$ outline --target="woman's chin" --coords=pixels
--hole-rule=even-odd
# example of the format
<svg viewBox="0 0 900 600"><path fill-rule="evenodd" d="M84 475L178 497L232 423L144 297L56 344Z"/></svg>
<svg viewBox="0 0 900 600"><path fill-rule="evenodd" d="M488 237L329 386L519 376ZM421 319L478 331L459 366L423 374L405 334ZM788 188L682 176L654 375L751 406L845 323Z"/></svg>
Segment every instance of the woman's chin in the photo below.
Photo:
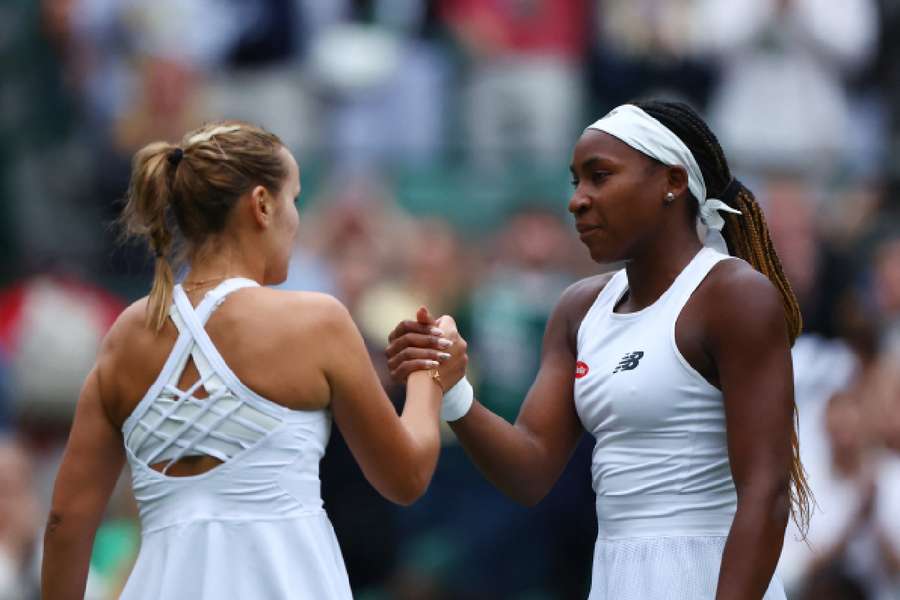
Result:
<svg viewBox="0 0 900 600"><path fill-rule="evenodd" d="M619 262L621 258L609 249L595 246L588 246L587 248L592 260L595 262L603 264Z"/></svg>

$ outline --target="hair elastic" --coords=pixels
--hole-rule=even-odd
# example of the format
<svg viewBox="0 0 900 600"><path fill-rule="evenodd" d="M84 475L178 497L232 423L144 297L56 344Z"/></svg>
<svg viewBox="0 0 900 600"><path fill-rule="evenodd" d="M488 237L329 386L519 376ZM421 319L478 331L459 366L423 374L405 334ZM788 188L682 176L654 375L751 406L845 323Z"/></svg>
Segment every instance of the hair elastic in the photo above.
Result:
<svg viewBox="0 0 900 600"><path fill-rule="evenodd" d="M721 195L721 200L730 206L733 205L735 199L744 186L738 179L734 178L733 177Z"/></svg>
<svg viewBox="0 0 900 600"><path fill-rule="evenodd" d="M178 165L181 161L184 155L182 148L178 147L169 152L167 156L168 162L173 166L177 168Z"/></svg>

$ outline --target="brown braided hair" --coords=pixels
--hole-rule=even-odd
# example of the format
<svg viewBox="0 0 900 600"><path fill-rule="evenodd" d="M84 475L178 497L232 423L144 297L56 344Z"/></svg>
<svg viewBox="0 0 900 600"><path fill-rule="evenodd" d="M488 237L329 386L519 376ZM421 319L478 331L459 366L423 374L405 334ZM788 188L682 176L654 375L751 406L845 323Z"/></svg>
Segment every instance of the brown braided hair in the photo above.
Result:
<svg viewBox="0 0 900 600"><path fill-rule="evenodd" d="M163 327L171 301L174 282L173 264L179 264L211 235L221 232L225 227L228 216L239 197L257 185L262 185L272 193L277 193L287 175L287 167L278 151L284 146L277 136L256 126L237 121L221 121L207 124L186 134L179 145L161 141L148 144L136 153L132 162L132 172L124 208L119 221L125 236L144 239L155 256L155 273L147 308L147 325L157 331ZM181 247L179 253L174 250L176 234Z"/></svg>
<svg viewBox="0 0 900 600"><path fill-rule="evenodd" d="M659 121L682 140L696 159L707 187L709 197L718 198L730 206L739 210L741 214L722 213L726 222L722 232L731 255L742 258L770 280L781 293L789 339L792 346L802 329L802 319L798 302L783 270L769 233L763 213L752 192L733 177L722 148L716 137L700 116L687 104L677 102L648 101L633 103ZM797 430L798 417L796 403L794 407L794 426L791 439L792 445L791 487L790 496L792 517L804 535L808 528L813 499L800 458Z"/></svg>

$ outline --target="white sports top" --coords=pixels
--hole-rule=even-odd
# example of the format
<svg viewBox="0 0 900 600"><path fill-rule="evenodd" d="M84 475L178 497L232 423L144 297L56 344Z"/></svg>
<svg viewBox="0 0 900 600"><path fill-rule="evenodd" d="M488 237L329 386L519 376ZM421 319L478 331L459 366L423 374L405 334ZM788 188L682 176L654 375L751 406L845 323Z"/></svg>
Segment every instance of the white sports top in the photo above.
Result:
<svg viewBox="0 0 900 600"><path fill-rule="evenodd" d="M618 271L602 290L584 318L577 335L577 366L574 392L577 412L584 426L596 439L592 460L592 481L597 497L598 535L600 539L686 535L727 535L736 509L736 496L727 453L723 394L708 382L684 359L675 343L675 323L688 299L717 262L731 257L704 246L655 303L635 313L616 313L612 311L629 288L625 270Z"/></svg>
<svg viewBox="0 0 900 600"><path fill-rule="evenodd" d="M231 291L258 285L248 279L230 279L217 286L194 310L181 287L176 285L170 314L180 334L158 378L123 425L123 435L143 532L140 551L121 598L127 600L191 600L350 599L351 595L347 574L334 532L322 506L318 467L330 434L331 418L329 410L295 411L265 399L246 387L227 366L204 329L205 322ZM212 455L223 463L200 475L180 477L167 476L166 469L184 456ZM193 360L201 377L186 391L176 387L189 359ZM166 465L162 473L150 467L158 464ZM194 397L202 386L208 396Z"/></svg>

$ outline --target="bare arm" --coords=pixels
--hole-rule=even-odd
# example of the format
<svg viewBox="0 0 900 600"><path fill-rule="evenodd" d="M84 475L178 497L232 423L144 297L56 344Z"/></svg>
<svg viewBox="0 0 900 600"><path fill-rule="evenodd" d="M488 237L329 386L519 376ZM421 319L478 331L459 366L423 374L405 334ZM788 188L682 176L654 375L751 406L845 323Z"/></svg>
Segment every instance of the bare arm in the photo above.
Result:
<svg viewBox="0 0 900 600"><path fill-rule="evenodd" d="M527 395L515 424L511 424L493 413L476 401L470 411L462 418L450 424L465 450L490 482L517 502L528 505L536 504L549 492L567 463L583 431L574 407L573 390L575 367L575 334L583 316L605 281L596 278L573 285L563 296L549 320L543 340L541 364L536 380ZM405 337L414 335L415 323L403 322L394 331L388 353L392 360L392 375L401 380L405 374L405 367L396 360Z"/></svg>
<svg viewBox="0 0 900 600"><path fill-rule="evenodd" d="M511 424L477 402L463 418L449 424L467 453L488 480L512 499L529 506L536 504L550 491L567 463L583 431L574 407L573 386L576 360L574 350L570 347L565 310L557 308L548 323L544 336L540 368L536 378L525 399L515 424Z"/></svg>
<svg viewBox="0 0 900 600"><path fill-rule="evenodd" d="M425 492L435 470L440 447L439 418L442 390L425 370L411 375L407 388L406 401L402 415L398 416L381 385L359 332L345 308L334 300L328 310L327 331L322 339L322 351L325 355L326 374L332 393L331 403L335 421L368 481L387 499L400 504L409 505Z"/></svg>
<svg viewBox="0 0 900 600"><path fill-rule="evenodd" d="M42 599L47 600L79 600L83 598L94 537L124 462L124 453L121 433L109 419L102 402L99 371L96 366L88 376L79 399L72 428L54 488L51 509L45 533L42 572Z"/></svg>
<svg viewBox="0 0 900 600"><path fill-rule="evenodd" d="M791 438L793 427L793 387L791 355L780 295L766 278L741 262L727 268L717 280L708 298L713 302L707 302L709 351L716 365L724 397L729 458L738 498L736 514L724 549L716 598L720 600L759 600L765 593L779 559L789 512L789 489L792 454Z"/></svg>

